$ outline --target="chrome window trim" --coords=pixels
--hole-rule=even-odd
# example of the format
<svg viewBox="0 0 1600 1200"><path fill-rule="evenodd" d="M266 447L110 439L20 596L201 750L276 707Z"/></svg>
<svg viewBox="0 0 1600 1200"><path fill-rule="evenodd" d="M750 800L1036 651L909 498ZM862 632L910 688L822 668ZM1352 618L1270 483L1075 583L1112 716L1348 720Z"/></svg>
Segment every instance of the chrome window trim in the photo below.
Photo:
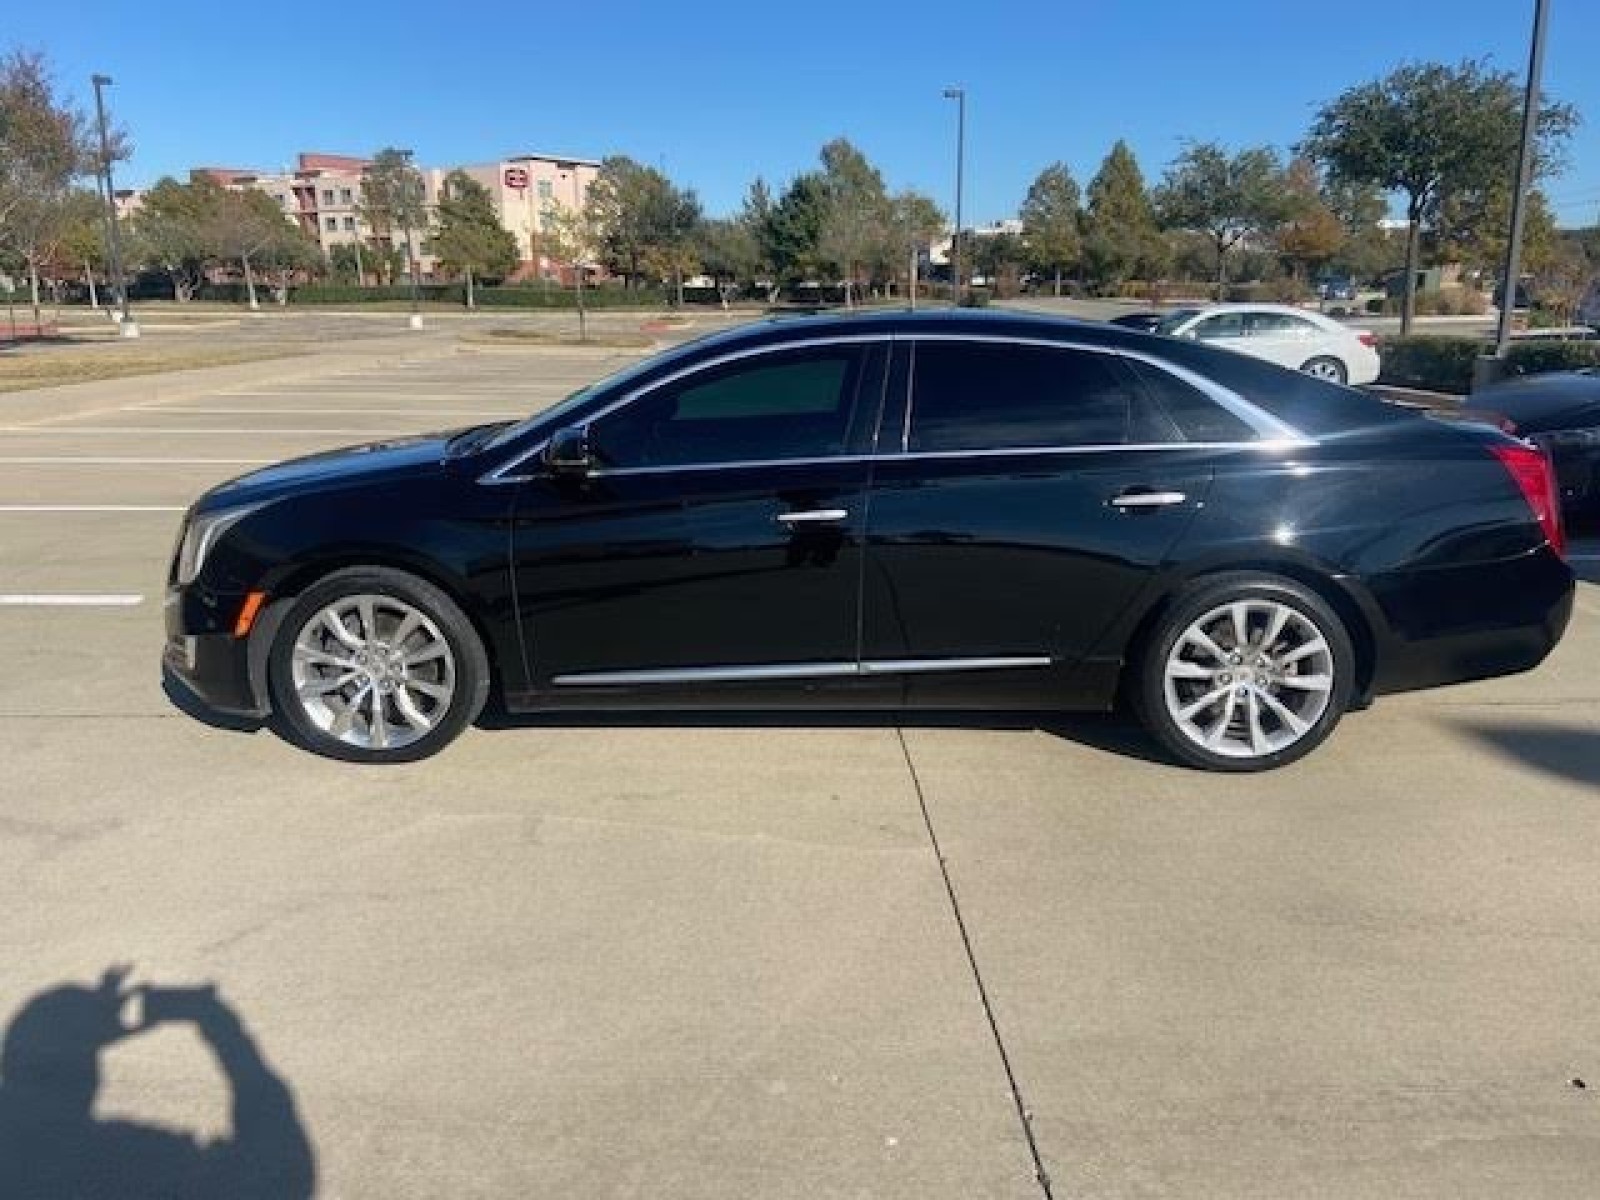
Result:
<svg viewBox="0 0 1600 1200"><path fill-rule="evenodd" d="M916 333L903 336L905 341L980 342L1074 350L1137 360L1153 368L1166 372L1198 389L1210 399L1241 419L1266 440L1292 440L1300 444L1310 444L1311 440L1298 430L1268 413L1235 392L1191 370L1141 349L1119 346L1099 346L1082 342L986 334ZM913 403L907 409L914 408L915 384L913 370L912 391Z"/></svg>
<svg viewBox="0 0 1600 1200"><path fill-rule="evenodd" d="M883 659L858 662L838 662L674 668L568 673L552 677L551 684L557 686L615 686L684 683L776 681L827 678L855 678L897 674L921 674L934 672L1034 668L1051 666L1054 660L1048 656L1020 655L931 659Z"/></svg>
<svg viewBox="0 0 1600 1200"><path fill-rule="evenodd" d="M1093 345L1085 342L993 334L918 332L906 334L855 334L813 338L748 347L689 365L645 386L634 389L591 414L583 423L590 424L630 403L690 375L747 358L794 349L836 345L905 342L912 346L921 341L970 342L1063 349L1134 359L1165 372L1194 387L1262 435L1257 441L1121 443L1082 445L1055 445L913 452L904 449L914 402L914 359L910 382L912 401L906 405L906 427L902 432L902 448L894 452L591 469L589 478L810 465L1049 454L1100 454L1122 452L1226 450L1279 450L1313 445L1314 440L1235 393L1191 370L1143 350ZM546 438L478 479L482 485L525 483L538 476L508 473L544 451Z"/></svg>
<svg viewBox="0 0 1600 1200"><path fill-rule="evenodd" d="M690 375L755 356L816 347L873 343L894 343L894 335L886 333L842 334L762 344L733 351L695 362L654 381L631 390L588 416L583 422L586 426L639 399ZM547 438L479 478L479 483L492 484L524 482L535 477L531 475L509 475L510 471L541 452L547 443ZM612 470L637 471L658 468L617 468ZM590 471L591 476L602 472Z"/></svg>
<svg viewBox="0 0 1600 1200"><path fill-rule="evenodd" d="M588 472L586 478L596 478L749 469L769 469L790 466L844 465L865 463L886 464L946 459L981 459L1046 455L1103 455L1120 452L1159 452L1257 450L1281 450L1302 448L1309 443L1299 438L1236 442L1129 443L1081 446L1010 447L986 450L956 450L779 459L740 460L717 463L595 469Z"/></svg>

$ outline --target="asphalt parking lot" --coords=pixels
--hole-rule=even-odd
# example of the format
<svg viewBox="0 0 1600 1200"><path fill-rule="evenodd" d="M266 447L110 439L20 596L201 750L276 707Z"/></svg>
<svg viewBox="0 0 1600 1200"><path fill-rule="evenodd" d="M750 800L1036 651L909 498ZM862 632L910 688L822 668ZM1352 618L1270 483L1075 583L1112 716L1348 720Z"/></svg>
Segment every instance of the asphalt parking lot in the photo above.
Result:
<svg viewBox="0 0 1600 1200"><path fill-rule="evenodd" d="M207 727L176 711L159 686L163 576L181 511L204 487L260 463L354 441L520 414L549 403L629 356L610 350L490 351L437 334L328 342L304 358L0 397L0 866L0 1163L26 1161L45 1183L101 1178L107 1195L156 1194L176 1151L117 1135L129 1122L231 1143L213 1194L354 1197L1592 1197L1600 1158L1600 540L1573 546L1583 582L1567 640L1535 674L1381 701L1303 763L1268 776L1217 778L1161 763L1134 729L1112 718L1067 719L1044 728L970 721L550 722L471 732L434 761L378 771L317 760L262 734ZM114 1042L97 980L125 964L129 983L218 990L146 996L152 1029ZM75 1103L46 1113L22 1086L41 1048L85 1063ZM0 1196L27 1190L1 1164Z"/></svg>

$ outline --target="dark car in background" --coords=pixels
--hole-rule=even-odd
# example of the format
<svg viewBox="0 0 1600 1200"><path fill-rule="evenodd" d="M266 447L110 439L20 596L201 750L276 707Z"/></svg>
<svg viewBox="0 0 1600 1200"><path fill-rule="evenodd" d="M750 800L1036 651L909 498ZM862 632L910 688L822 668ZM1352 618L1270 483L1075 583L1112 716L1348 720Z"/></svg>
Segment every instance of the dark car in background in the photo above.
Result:
<svg viewBox="0 0 1600 1200"><path fill-rule="evenodd" d="M1600 517L1600 371L1589 369L1531 375L1502 382L1474 394L1460 414L1462 418L1481 420L1536 445L1548 454L1554 465L1561 503L1570 519L1585 520Z"/></svg>
<svg viewBox="0 0 1600 1200"><path fill-rule="evenodd" d="M1109 319L1109 324L1123 328L1144 332L1154 332L1165 318L1166 314L1161 312L1134 312L1120 315Z"/></svg>
<svg viewBox="0 0 1600 1200"><path fill-rule="evenodd" d="M765 322L702 339L646 360L522 422L372 444L273 466L206 492L186 515L169 578L165 667L214 709L275 718L280 730L312 751L355 761L413 760L438 750L478 716L491 694L511 711L701 708L1106 710L1125 700L1172 757L1207 769L1257 770L1290 762L1323 742L1345 711L1384 693L1531 669L1565 630L1574 590L1545 456L1492 428L1436 423L1328 382L1195 342L1025 315L945 312Z"/></svg>

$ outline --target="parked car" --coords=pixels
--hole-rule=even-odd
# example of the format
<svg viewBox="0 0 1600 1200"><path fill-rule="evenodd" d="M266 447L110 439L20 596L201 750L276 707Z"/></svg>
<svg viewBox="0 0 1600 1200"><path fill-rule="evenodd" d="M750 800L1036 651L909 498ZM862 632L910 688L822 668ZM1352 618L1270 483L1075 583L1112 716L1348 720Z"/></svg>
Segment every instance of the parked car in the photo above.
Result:
<svg viewBox="0 0 1600 1200"><path fill-rule="evenodd" d="M1561 503L1570 520L1600 517L1600 373L1593 368L1566 372L1554 372L1515 378L1474 393L1460 416L1489 422L1511 435L1528 440L1545 451L1553 462Z"/></svg>
<svg viewBox="0 0 1600 1200"><path fill-rule="evenodd" d="M1347 276L1329 276L1318 280L1315 287L1317 297L1324 301L1351 301L1355 299L1356 289L1354 281Z"/></svg>
<svg viewBox="0 0 1600 1200"><path fill-rule="evenodd" d="M1180 310L1168 315L1156 329L1162 334L1202 341L1250 355L1336 383L1363 384L1376 380L1380 370L1376 336L1365 330L1351 328L1331 318L1289 306L1260 304L1226 304Z"/></svg>
<svg viewBox="0 0 1600 1200"><path fill-rule="evenodd" d="M1574 590L1545 456L1490 427L1438 423L1327 382L1203 344L1051 318L955 311L767 321L702 339L641 362L523 421L382 442L270 466L206 492L186 515L170 571L164 665L212 708L265 718L307 749L355 761L415 760L439 749L476 718L492 692L508 710L779 707L1107 709L1124 696L1168 753L1196 766L1240 772L1287 764L1323 742L1345 711L1379 694L1530 669L1554 647L1567 622Z"/></svg>
<svg viewBox="0 0 1600 1200"><path fill-rule="evenodd" d="M1142 332L1154 332L1165 318L1166 314L1159 312L1133 312L1110 318L1108 323L1123 328L1133 329Z"/></svg>

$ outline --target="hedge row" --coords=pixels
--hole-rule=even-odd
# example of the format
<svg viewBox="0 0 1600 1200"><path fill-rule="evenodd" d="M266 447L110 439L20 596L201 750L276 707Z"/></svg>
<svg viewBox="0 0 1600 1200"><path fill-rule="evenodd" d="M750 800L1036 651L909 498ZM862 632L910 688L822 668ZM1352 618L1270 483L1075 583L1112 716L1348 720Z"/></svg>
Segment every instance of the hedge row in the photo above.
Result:
<svg viewBox="0 0 1600 1200"><path fill-rule="evenodd" d="M388 303L409 302L413 295L407 285L362 287L336 284L313 284L292 289L289 303L307 305ZM474 299L479 308L500 308L573 309L577 303L577 293L570 289L529 286L475 288ZM584 289L585 308L657 307L665 303L666 296L658 289L625 289L614 286ZM464 284L423 284L418 287L419 298L430 303L465 305Z"/></svg>
<svg viewBox="0 0 1600 1200"><path fill-rule="evenodd" d="M1383 383L1460 394L1470 391L1475 360L1481 355L1492 353L1492 344L1475 338L1454 336L1417 335L1406 337L1386 337L1380 344ZM1530 374L1600 366L1600 342L1588 341L1527 340L1513 343L1508 349L1507 364L1513 374Z"/></svg>

